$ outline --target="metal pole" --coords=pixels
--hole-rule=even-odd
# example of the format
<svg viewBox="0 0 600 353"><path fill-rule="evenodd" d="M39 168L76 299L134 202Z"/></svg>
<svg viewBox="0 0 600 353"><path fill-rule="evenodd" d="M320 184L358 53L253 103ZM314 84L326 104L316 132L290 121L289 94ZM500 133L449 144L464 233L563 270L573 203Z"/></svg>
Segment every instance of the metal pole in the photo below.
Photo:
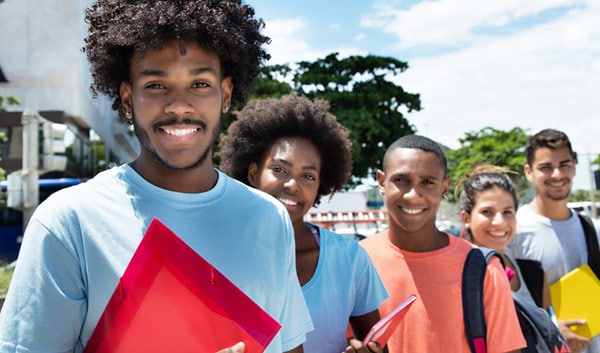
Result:
<svg viewBox="0 0 600 353"><path fill-rule="evenodd" d="M22 116L23 136L23 157L22 161L23 195L23 229L25 229L33 212L38 205L39 201L38 175L39 159L39 131L40 117L37 112L29 112L25 111Z"/></svg>
<svg viewBox="0 0 600 353"><path fill-rule="evenodd" d="M592 218L597 218L597 210L595 198L596 188L594 174L592 167L591 159L588 155L588 164L590 175L590 191L591 211L592 215L591 213Z"/></svg>

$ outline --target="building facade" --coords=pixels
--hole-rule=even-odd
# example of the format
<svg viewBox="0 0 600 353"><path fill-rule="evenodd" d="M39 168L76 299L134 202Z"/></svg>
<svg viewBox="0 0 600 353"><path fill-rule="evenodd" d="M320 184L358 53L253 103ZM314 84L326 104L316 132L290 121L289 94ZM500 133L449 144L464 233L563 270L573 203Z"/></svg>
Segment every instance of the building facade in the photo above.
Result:
<svg viewBox="0 0 600 353"><path fill-rule="evenodd" d="M85 55L82 51L83 43L87 30L83 13L92 0L4 0L0 5L0 67L4 78L0 84L0 96L13 96L19 99L20 105L5 106L6 112L0 114L0 127L14 124L15 114L26 111L32 112L52 112L52 116L67 124L74 137L75 148L85 155L86 144L89 145L89 140L97 136L104 142L107 151L113 162L122 163L128 162L136 156L139 149L137 141L131 134L128 126L118 122L117 115L111 108L111 103L104 97L93 98L89 88L91 77Z"/></svg>

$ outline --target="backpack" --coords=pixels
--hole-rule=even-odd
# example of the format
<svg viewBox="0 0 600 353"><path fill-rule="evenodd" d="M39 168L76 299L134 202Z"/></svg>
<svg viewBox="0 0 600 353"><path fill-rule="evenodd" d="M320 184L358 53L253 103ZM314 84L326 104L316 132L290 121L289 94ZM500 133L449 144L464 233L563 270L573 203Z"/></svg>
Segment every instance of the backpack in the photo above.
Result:
<svg viewBox="0 0 600 353"><path fill-rule="evenodd" d="M468 254L464 265L462 281L462 295L465 331L472 353L487 353L486 334L486 325L483 304L483 286L487 263L493 256L497 256L504 265L501 257L495 250L483 248L474 248ZM527 343L527 347L522 349L521 353L532 353L536 352L545 353L569 353L570 351L566 341L549 315L541 308L512 294L516 311L523 334Z"/></svg>
<svg viewBox="0 0 600 353"><path fill-rule="evenodd" d="M544 282L544 272L539 261L528 259L516 259L517 264L521 272L524 282L535 302L540 307L542 307L543 290ZM585 236L586 244L588 251L588 258L587 263L599 279L600 277L600 249L594 224L590 218L577 212L583 228Z"/></svg>
<svg viewBox="0 0 600 353"><path fill-rule="evenodd" d="M600 278L600 248L597 237L595 227L591 219L588 217L578 213L585 235L588 252L588 264L597 277Z"/></svg>

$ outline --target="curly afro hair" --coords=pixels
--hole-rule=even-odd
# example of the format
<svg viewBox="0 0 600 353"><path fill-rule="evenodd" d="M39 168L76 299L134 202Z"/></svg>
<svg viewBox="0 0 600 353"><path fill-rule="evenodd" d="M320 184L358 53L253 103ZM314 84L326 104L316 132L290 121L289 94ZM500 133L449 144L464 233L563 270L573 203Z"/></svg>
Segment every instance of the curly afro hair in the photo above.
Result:
<svg viewBox="0 0 600 353"><path fill-rule="evenodd" d="M322 161L320 177L321 181L314 205L318 205L322 196L332 194L341 189L347 181L351 173L352 165L351 143L348 137L349 131L337 121L336 117L328 112L329 104L326 100L318 100L312 101L306 97L290 94L278 99L251 100L239 113L236 120L231 124L226 135L221 139L217 156L221 161L219 167L222 171L250 186L247 176L249 167L252 162L259 163L263 156L272 146L276 140L282 137L300 137L305 138L312 142L320 153Z"/></svg>
<svg viewBox="0 0 600 353"><path fill-rule="evenodd" d="M89 26L89 34L85 41L83 49L90 63L93 80L90 88L95 97L101 92L114 100L112 108L118 112L121 121L125 121L119 91L120 83L129 79L129 74L131 59L135 50L146 51L160 48L173 39L184 41L195 41L207 50L216 54L220 59L224 76L232 77L234 88L231 104L243 104L246 100L246 94L260 70L262 63L270 58L262 46L271 40L259 33L265 22L254 18L254 9L238 0L98 0L85 11L85 19ZM182 46L182 55L186 51Z"/></svg>

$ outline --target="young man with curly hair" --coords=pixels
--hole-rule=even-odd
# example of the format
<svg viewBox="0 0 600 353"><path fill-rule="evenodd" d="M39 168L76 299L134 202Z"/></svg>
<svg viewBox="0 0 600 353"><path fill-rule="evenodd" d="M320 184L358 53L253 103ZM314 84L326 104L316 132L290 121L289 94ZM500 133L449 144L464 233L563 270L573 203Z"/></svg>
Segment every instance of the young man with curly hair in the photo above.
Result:
<svg viewBox="0 0 600 353"><path fill-rule="evenodd" d="M0 318L0 352L82 352L151 220L156 217L229 279L281 324L282 328L265 352L302 352L302 344L312 325L296 274L293 229L285 208L267 195L236 181L215 169L212 164L212 147L220 131L221 116L232 104L244 102L246 92L259 71L260 64L269 57L262 47L269 39L259 34L264 22L254 18L254 10L239 0L177 0L161 1L139 0L99 0L85 11L89 32L84 48L90 62L93 79L92 90L113 99L113 107L122 119L132 124L142 147L135 161L101 173L86 183L58 192L38 207L27 228L13 279ZM198 340L209 334L198 331Z"/></svg>
<svg viewBox="0 0 600 353"><path fill-rule="evenodd" d="M356 241L345 238L326 229L304 222L304 216L314 205L318 205L322 196L333 194L342 188L350 175L352 165L351 146L347 131L328 110L329 104L322 100L313 100L291 94L281 98L252 101L239 114L220 143L221 170L241 181L268 193L280 201L288 211L293 224L296 249L296 269L315 329L309 333L303 347L305 351L313 353L348 352L381 352L381 347L373 342L366 346L354 339L349 347L346 337L348 321L357 337L362 339L379 319L378 307L388 295L369 257Z"/></svg>

